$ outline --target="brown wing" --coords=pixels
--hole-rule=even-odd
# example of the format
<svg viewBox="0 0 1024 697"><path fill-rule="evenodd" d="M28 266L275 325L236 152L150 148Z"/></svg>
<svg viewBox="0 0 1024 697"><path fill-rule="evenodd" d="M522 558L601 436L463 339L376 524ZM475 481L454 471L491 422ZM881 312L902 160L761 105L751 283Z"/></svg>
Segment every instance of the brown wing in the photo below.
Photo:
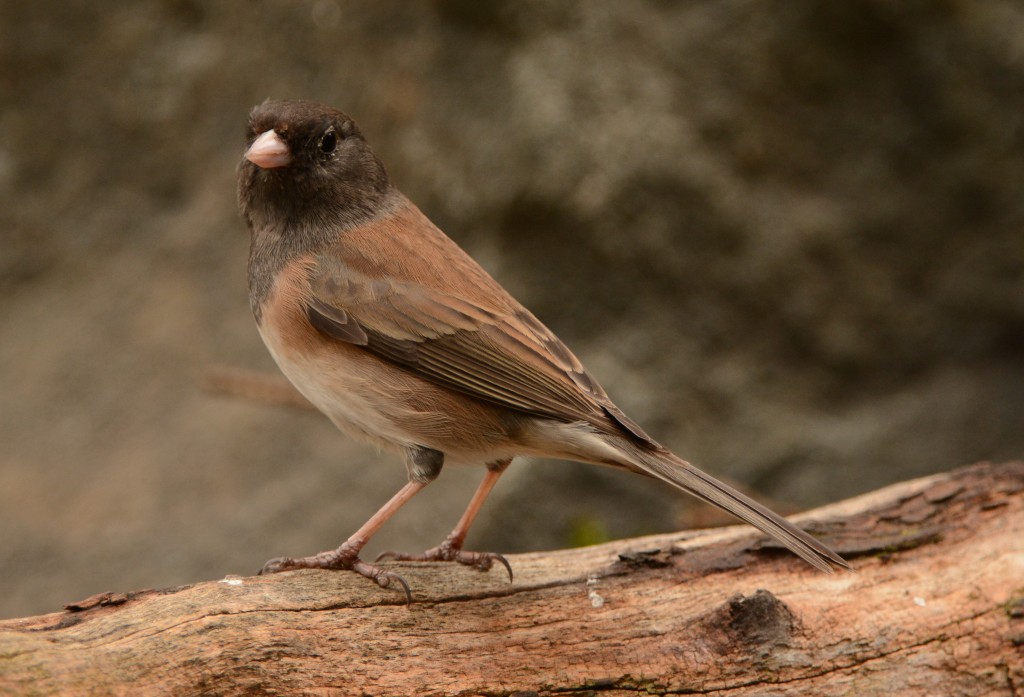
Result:
<svg viewBox="0 0 1024 697"><path fill-rule="evenodd" d="M562 342L523 307L511 313L485 309L469 301L412 283L374 278L350 268L336 258L319 257L311 275L312 300L306 305L310 323L321 333L365 349L439 385L506 408L563 421L585 421L605 431L610 427L644 444L656 447L654 441L611 402L604 391Z"/></svg>

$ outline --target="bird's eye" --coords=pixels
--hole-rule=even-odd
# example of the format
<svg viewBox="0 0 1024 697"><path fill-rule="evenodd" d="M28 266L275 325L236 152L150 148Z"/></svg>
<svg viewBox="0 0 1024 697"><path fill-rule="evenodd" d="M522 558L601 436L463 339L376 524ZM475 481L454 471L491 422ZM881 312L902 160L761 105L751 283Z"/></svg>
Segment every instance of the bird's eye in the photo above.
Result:
<svg viewBox="0 0 1024 697"><path fill-rule="evenodd" d="M319 142L319 148L322 153L328 155L332 154L336 148L338 137L334 129L332 127L322 136Z"/></svg>

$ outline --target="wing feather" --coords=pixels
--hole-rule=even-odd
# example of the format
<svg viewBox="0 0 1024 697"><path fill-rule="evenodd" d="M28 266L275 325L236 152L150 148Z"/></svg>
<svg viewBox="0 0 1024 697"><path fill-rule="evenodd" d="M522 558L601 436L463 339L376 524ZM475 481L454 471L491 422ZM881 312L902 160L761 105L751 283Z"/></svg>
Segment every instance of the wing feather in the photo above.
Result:
<svg viewBox="0 0 1024 697"><path fill-rule="evenodd" d="M472 301L413 283L374 278L353 269L334 258L319 258L311 272L312 299L307 303L307 315L315 329L334 339L361 347L425 379L475 398L526 413L568 422L584 421L602 430L624 431L643 444L656 445L642 429L622 414L568 348L529 312L513 303L511 311L502 312L479 306Z"/></svg>

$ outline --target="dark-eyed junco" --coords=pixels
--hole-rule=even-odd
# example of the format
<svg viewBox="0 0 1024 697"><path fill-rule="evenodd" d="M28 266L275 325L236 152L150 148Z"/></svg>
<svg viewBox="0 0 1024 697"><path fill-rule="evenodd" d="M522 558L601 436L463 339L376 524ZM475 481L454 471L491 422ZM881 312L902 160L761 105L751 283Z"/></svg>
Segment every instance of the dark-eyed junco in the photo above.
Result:
<svg viewBox="0 0 1024 697"><path fill-rule="evenodd" d="M418 555L388 554L397 559L455 561L485 569L505 559L497 554L462 550L467 531L499 476L516 455L546 456L611 466L656 477L730 512L773 537L809 563L825 571L849 565L834 551L771 511L672 454L623 413L568 348L392 185L383 167L352 120L340 111L307 101L267 101L250 113L246 151L238 172L238 204L252 235L248 271L251 304L262 338L287 378L344 432L404 455L409 482L338 549L308 557L272 559L262 572L304 568L352 569L386 587L396 581L409 593L405 581L392 572L361 560L358 555L371 536L405 503L437 476L446 460L487 466L486 476L451 534L437 547Z"/></svg>

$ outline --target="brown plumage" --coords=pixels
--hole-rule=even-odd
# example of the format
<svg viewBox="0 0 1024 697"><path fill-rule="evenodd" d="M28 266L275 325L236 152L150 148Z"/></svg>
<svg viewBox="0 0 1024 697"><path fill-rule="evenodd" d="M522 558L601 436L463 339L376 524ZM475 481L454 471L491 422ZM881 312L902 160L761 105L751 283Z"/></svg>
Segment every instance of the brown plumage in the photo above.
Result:
<svg viewBox="0 0 1024 697"><path fill-rule="evenodd" d="M352 120L341 112L310 102L265 102L250 115L247 152L239 168L239 204L252 236L249 266L250 300L262 337L288 379L343 431L404 453L411 481L339 549L306 558L270 560L263 571L310 567L354 569L385 586L402 578L358 558L359 551L389 516L438 474L446 459L488 465L488 474L453 533L443 544L421 555L390 555L402 559L454 560L486 569L495 561L508 565L500 555L461 550L468 528L498 476L516 454L551 456L613 466L658 477L757 526L822 571L848 564L832 550L765 508L673 455L618 409L570 350L394 187Z"/></svg>

